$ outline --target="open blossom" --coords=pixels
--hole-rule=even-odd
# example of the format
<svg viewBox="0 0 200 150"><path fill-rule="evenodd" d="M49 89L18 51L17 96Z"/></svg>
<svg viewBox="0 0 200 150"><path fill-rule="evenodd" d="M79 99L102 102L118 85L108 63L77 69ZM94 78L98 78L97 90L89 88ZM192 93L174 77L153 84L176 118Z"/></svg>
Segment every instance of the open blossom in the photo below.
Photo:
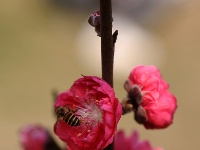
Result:
<svg viewBox="0 0 200 150"><path fill-rule="evenodd" d="M137 122L142 124L148 129L164 128L168 126L172 123L173 117L174 114L177 107L177 104L176 99L173 94L171 94L168 90L169 87L167 83L163 80L159 71L155 66L138 66L132 70L129 77L129 80L126 81L124 86L128 93L128 102L132 104L133 106L133 110L135 113L135 118Z"/></svg>
<svg viewBox="0 0 200 150"><path fill-rule="evenodd" d="M59 138L67 143L67 148L70 150L97 150L102 149L109 145L113 140L114 134L116 130L118 122L121 116L122 112L121 105L116 97L114 92L110 85L100 78L92 76L84 76L74 82L70 89L58 95L57 99L54 105L55 111L57 113L58 119L54 127L54 132Z"/></svg>
<svg viewBox="0 0 200 150"><path fill-rule="evenodd" d="M128 137L125 136L124 132L120 130L120 131L117 132L115 136L114 145L114 150L164 150L161 148L152 148L151 143L150 145L149 141L140 141L139 139L139 135L137 131L135 131Z"/></svg>
<svg viewBox="0 0 200 150"><path fill-rule="evenodd" d="M25 127L20 130L20 142L23 148L23 150L45 150L47 142L49 141L49 135L46 129L38 125L29 125Z"/></svg>

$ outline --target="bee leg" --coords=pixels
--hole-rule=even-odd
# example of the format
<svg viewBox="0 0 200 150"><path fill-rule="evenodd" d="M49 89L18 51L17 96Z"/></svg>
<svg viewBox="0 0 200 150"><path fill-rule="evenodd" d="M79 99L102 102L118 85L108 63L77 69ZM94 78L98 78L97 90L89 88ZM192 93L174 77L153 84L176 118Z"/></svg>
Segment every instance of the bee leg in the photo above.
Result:
<svg viewBox="0 0 200 150"><path fill-rule="evenodd" d="M71 111L70 106L71 105L67 104L63 107L67 112L70 112Z"/></svg>

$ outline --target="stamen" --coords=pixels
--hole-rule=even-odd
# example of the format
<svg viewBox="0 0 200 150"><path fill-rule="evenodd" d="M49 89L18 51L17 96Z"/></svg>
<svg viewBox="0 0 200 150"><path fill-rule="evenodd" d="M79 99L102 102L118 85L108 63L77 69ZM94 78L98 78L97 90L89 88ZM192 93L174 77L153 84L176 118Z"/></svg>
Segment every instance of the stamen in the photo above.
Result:
<svg viewBox="0 0 200 150"><path fill-rule="evenodd" d="M98 104L100 102L97 100L94 101Z"/></svg>
<svg viewBox="0 0 200 150"><path fill-rule="evenodd" d="M82 109L83 111L84 114L87 110L87 109L76 105L76 108Z"/></svg>
<svg viewBox="0 0 200 150"><path fill-rule="evenodd" d="M99 105L99 101L100 100L96 99L96 96L92 96L85 98L82 99L81 96L79 98L77 94L76 95L75 99L74 97L75 103L71 105L75 108L76 111L74 113L75 116L79 116L80 124L83 125L83 129L79 134L78 132L77 137L81 136L85 133L90 133L92 129L98 122L102 121L102 113L98 105ZM86 91L88 90L87 88Z"/></svg>
<svg viewBox="0 0 200 150"><path fill-rule="evenodd" d="M77 137L81 136L85 131L86 133L86 129L88 133L91 131L89 129L87 130L88 126L86 127L85 128L81 133L78 133Z"/></svg>
<svg viewBox="0 0 200 150"><path fill-rule="evenodd" d="M85 105L84 101L81 101L80 98L78 99L77 100L78 96L77 98L75 98L73 99L82 105L82 106L86 106Z"/></svg>

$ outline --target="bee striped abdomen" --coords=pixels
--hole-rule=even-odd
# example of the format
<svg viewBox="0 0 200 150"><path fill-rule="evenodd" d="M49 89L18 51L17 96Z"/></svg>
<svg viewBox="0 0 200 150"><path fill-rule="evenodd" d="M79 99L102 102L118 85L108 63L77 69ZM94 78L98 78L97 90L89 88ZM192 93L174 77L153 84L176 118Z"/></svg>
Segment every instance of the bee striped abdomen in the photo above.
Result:
<svg viewBox="0 0 200 150"><path fill-rule="evenodd" d="M63 121L69 125L72 126L79 126L80 125L80 121L79 118L72 113L71 112L67 112L63 118Z"/></svg>

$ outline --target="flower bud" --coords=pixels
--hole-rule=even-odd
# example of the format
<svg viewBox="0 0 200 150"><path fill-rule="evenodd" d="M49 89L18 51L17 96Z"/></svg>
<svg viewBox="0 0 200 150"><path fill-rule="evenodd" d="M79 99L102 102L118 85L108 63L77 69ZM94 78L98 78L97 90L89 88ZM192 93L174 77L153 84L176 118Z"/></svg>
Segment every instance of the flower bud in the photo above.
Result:
<svg viewBox="0 0 200 150"><path fill-rule="evenodd" d="M45 150L45 146L47 142L49 139L49 135L46 129L38 125L29 125L21 129L20 134L20 142L24 150Z"/></svg>
<svg viewBox="0 0 200 150"><path fill-rule="evenodd" d="M23 150L61 150L61 148L59 147L51 136L47 129L43 127L40 125L28 125L24 127L20 130L20 142L22 146Z"/></svg>
<svg viewBox="0 0 200 150"><path fill-rule="evenodd" d="M92 26L95 27L95 31L97 34L97 36L101 37L101 20L100 11L95 11L97 12L94 12L90 15L88 19L88 23ZM113 43L115 43L117 38L118 30L114 35L114 39ZM112 20L113 22L113 17Z"/></svg>
<svg viewBox="0 0 200 150"><path fill-rule="evenodd" d="M173 119L173 116L177 107L177 104L176 99L173 94L171 94L168 90L169 86L168 85L162 78L158 69L154 66L138 66L132 70L130 74L129 79L130 80L126 81L124 86L128 93L128 98L127 103L132 104L133 106L133 110L135 114L135 120L139 123L143 124L147 129L152 129L165 128L171 124Z"/></svg>
<svg viewBox="0 0 200 150"><path fill-rule="evenodd" d="M95 27L95 32L98 34L96 35L101 37L101 28L100 24L101 22L100 15L100 11L95 11L97 12L93 12L90 16L88 20L88 22L91 26Z"/></svg>
<svg viewBox="0 0 200 150"><path fill-rule="evenodd" d="M163 150L160 148L152 148L151 143L150 145L149 141L140 141L139 138L139 133L136 131L132 132L132 133L130 137L126 137L123 131L121 130L117 132L115 136L114 145L114 150Z"/></svg>

